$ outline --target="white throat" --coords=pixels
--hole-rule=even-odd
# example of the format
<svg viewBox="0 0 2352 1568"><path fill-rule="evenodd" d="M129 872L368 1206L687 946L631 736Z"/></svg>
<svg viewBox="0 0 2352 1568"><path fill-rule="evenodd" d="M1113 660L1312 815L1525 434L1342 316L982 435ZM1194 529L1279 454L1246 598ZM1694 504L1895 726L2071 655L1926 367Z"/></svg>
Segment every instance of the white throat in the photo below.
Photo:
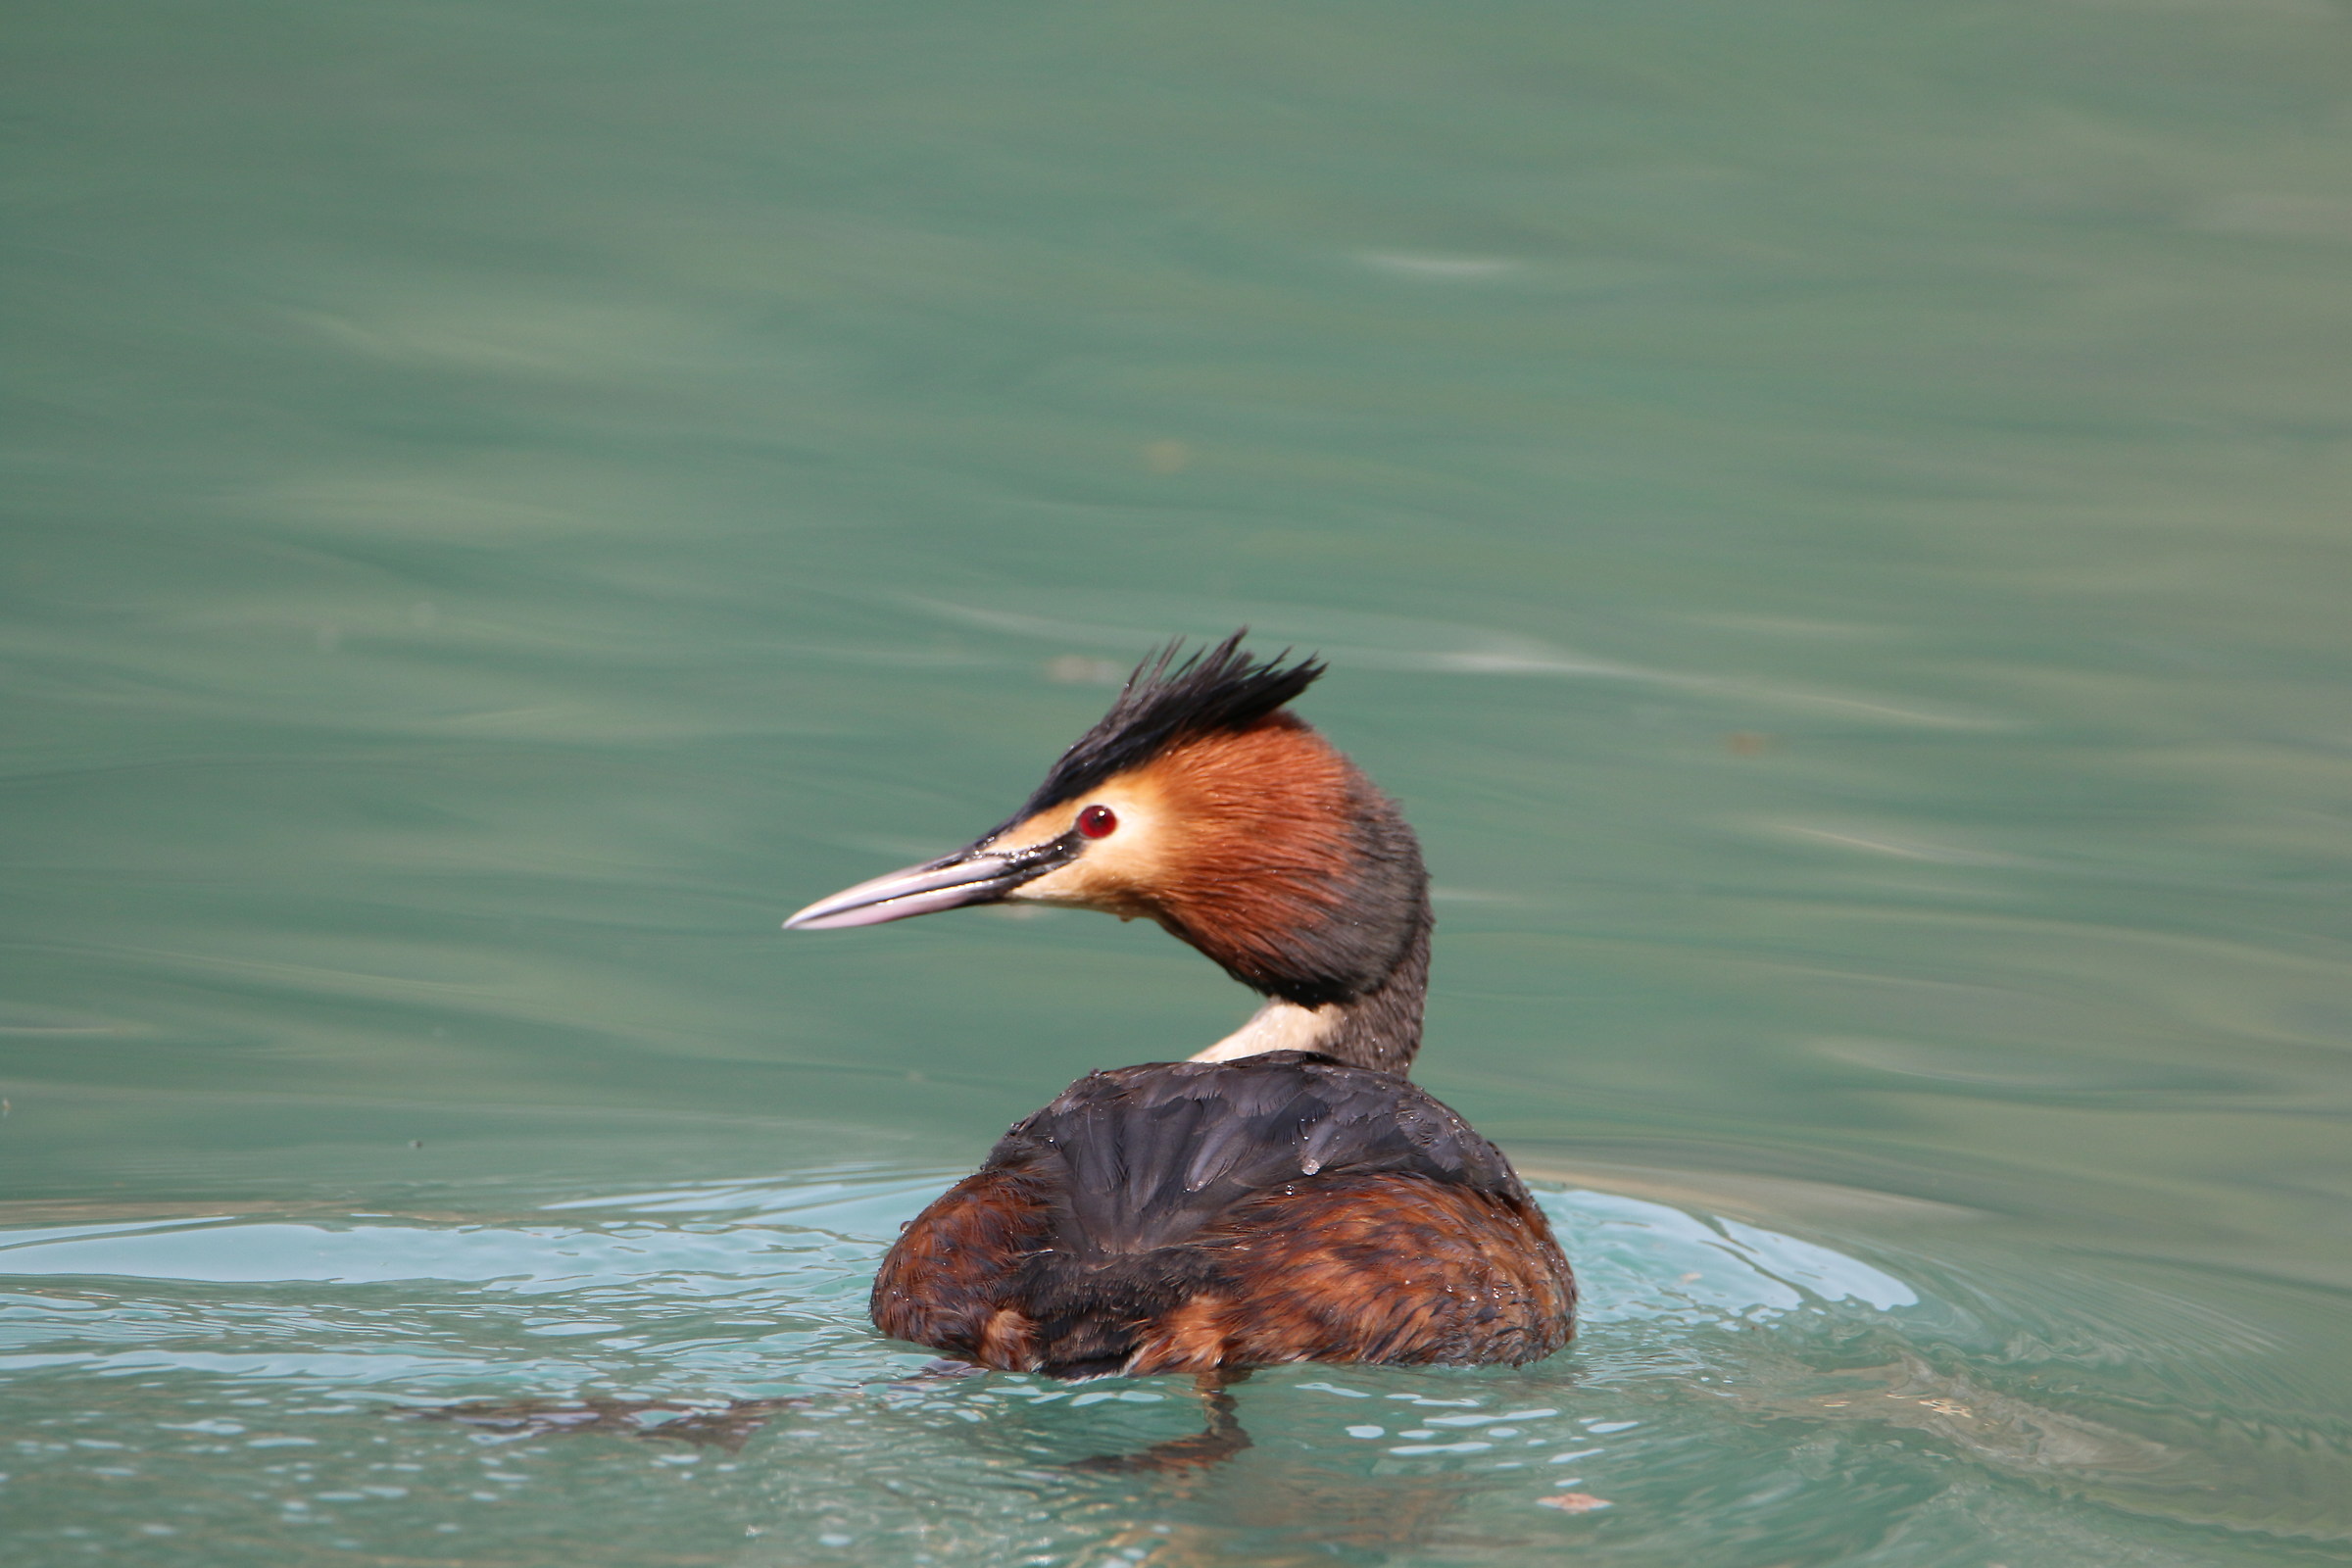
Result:
<svg viewBox="0 0 2352 1568"><path fill-rule="evenodd" d="M1240 1029L1188 1059L1202 1062L1219 1062L1278 1051L1314 1051L1341 1021L1342 1006L1335 1004L1312 1009L1278 1000L1265 1003Z"/></svg>

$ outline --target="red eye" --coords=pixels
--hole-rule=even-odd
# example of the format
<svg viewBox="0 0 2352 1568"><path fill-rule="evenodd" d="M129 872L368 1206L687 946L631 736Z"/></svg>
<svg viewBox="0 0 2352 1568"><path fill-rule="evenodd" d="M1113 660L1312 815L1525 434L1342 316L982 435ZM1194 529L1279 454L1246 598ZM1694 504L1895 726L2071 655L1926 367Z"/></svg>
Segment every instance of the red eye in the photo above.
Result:
<svg viewBox="0 0 2352 1568"><path fill-rule="evenodd" d="M1102 839L1112 833L1117 828L1117 817L1109 808L1098 804L1089 806L1082 810L1077 819L1077 826L1083 836L1090 839Z"/></svg>

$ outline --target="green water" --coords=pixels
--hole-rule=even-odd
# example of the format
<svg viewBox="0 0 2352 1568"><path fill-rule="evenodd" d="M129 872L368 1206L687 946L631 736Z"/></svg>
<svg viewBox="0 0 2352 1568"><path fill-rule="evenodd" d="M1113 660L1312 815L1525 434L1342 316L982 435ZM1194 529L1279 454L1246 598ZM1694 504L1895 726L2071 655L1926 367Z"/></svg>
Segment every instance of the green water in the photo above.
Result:
<svg viewBox="0 0 2352 1568"><path fill-rule="evenodd" d="M2149 1568L2352 1561L2352 964L2344 906L2352 837L2352 15L2334 0L1332 4L164 3L12 7L0 172L0 1540L25 1564L1401 1564ZM863 1324L864 1280L897 1225L1075 1074L1197 1050L1251 1000L1159 932L1083 916L947 915L872 931L785 937L785 912L997 822L1153 639L1243 624L1333 662L1304 710L1407 806L1442 896L1427 1082L1540 1179L1591 1298L1578 1348L1520 1371L1272 1371L1241 1391L1253 1450L1189 1482L1063 1469L1191 1428L1173 1383L893 1385L922 1358ZM706 1405L800 1396L735 1446L396 1420L402 1406L578 1395Z"/></svg>

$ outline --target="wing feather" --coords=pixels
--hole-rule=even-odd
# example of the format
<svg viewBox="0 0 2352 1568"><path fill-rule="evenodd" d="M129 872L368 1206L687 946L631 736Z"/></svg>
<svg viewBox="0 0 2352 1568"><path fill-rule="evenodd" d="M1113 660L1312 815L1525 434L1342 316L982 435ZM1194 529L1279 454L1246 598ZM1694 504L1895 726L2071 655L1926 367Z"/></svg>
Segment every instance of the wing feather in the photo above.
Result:
<svg viewBox="0 0 2352 1568"><path fill-rule="evenodd" d="M1291 1051L1215 1063L1163 1063L1094 1073L1009 1132L991 1157L991 1165L1060 1164L1066 1171L1060 1241L1082 1253L1114 1256L1177 1245L1253 1194L1316 1176L1397 1172L1523 1200L1526 1194L1501 1154L1453 1112L1402 1078Z"/></svg>

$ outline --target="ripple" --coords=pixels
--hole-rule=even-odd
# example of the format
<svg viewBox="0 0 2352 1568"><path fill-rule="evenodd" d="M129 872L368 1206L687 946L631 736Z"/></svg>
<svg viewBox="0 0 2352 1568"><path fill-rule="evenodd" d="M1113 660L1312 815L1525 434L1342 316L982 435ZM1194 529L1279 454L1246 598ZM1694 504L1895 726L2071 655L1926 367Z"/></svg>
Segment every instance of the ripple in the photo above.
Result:
<svg viewBox="0 0 2352 1568"><path fill-rule="evenodd" d="M865 1285L888 1238L946 1183L944 1175L864 1171L572 1196L508 1216L403 1213L91 1218L0 1231L0 1412L20 1411L18 1483L63 1498L134 1473L165 1495L265 1498L271 1518L326 1519L372 1550L413 1551L444 1522L478 1529L467 1510L593 1484L627 1494L635 1515L688 1505L662 1477L693 1472L739 1540L779 1508L835 1515L883 1561L913 1561L906 1521L961 1509L967 1556L1000 1561L1021 1541L1092 1549L1103 1540L1099 1494L1060 1462L1180 1435L1194 1416L1180 1383L1112 1379L1083 1391L996 1373L938 1385L906 1380L925 1357L877 1338L863 1316ZM2134 1407L2035 1382L2052 1368L2095 1363L2100 1337L1993 1355L1982 1342L1985 1293L2015 1286L1949 1261L1902 1263L1751 1221L1589 1186L1540 1194L1578 1268L1586 1298L1577 1348L1530 1369L1294 1368L1261 1373L1243 1394L1257 1456L1211 1486L1283 1498L1308 1531L1360 1528L1366 1507L1393 1519L1395 1545L1445 1512L1477 1518L1482 1496L1523 1507L1568 1483L1605 1489L1618 1519L1658 1520L1679 1467L1703 1452L1711 1485L1784 1496L1790 1520L1822 1505L1802 1443L1843 1455L1824 1471L1941 1494L1970 1471L2100 1497L2132 1512L2309 1535L2337 1529L2337 1509L2260 1500L2281 1458L2306 1493L2352 1477L2352 1444L2307 1425L2183 1445L2171 1429L2201 1420L2188 1406ZM466 1498L457 1521L387 1506L409 1495ZM461 1416L385 1432L369 1414L418 1408ZM2108 1301L2111 1315L2149 1322L2144 1305ZM2033 1312L2004 1298L2002 1319L2030 1324Z"/></svg>

